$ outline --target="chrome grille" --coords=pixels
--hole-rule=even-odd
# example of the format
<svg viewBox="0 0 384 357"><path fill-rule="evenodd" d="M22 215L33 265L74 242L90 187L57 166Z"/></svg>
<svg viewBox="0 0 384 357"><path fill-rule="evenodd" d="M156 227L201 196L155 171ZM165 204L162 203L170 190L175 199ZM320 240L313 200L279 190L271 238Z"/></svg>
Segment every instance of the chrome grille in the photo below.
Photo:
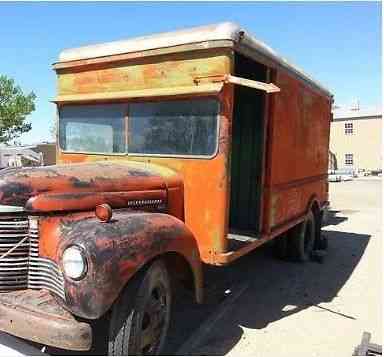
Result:
<svg viewBox="0 0 384 357"><path fill-rule="evenodd" d="M24 216L0 216L0 291L5 291L29 288L34 289L39 289L44 288L52 292L65 299L63 276L57 264L50 260L45 258L39 257L39 238L38 229L30 227L28 217ZM29 237L15 249L9 253L9 250L22 241L25 237ZM1 258L2 254L5 257Z"/></svg>
<svg viewBox="0 0 384 357"><path fill-rule="evenodd" d="M64 279L62 273L57 264L50 260L45 258L39 257L39 236L38 229L29 228L29 241L30 247L29 256L28 285L29 288L38 289L44 288L53 292L65 300L64 285Z"/></svg>
<svg viewBox="0 0 384 357"><path fill-rule="evenodd" d="M28 287L28 283L27 279L28 275L29 251L29 243L27 239L26 241L13 251L0 259L0 290L8 290L23 289ZM24 216L0 216L0 255L1 257L28 235L28 218Z"/></svg>

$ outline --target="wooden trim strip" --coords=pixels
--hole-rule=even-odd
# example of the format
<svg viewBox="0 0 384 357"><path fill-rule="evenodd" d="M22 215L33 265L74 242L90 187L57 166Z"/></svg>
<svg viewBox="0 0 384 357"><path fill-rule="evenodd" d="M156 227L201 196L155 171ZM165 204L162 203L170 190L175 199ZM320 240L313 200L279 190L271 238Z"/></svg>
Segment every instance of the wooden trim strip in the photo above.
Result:
<svg viewBox="0 0 384 357"><path fill-rule="evenodd" d="M259 225L260 231L264 231L265 227L264 222L264 218L265 210L264 212L265 199L264 197L265 193L264 189L266 185L267 175L266 171L267 166L268 148L268 130L270 123L271 114L270 113L272 102L272 98L269 96L264 94L263 122L263 134L262 138L263 142L262 147L262 156L261 173L260 192L259 215ZM266 81L271 83L272 70L267 67L266 70Z"/></svg>
<svg viewBox="0 0 384 357"><path fill-rule="evenodd" d="M273 93L280 92L280 88L275 85L276 84L270 83L266 83L235 76L227 74L223 75L216 75L208 76L194 77L194 83L199 84L202 82L211 82L216 83L218 82L229 83L237 85L244 86L255 89L264 91L268 93Z"/></svg>
<svg viewBox="0 0 384 357"><path fill-rule="evenodd" d="M218 94L222 89L224 83L208 83L206 84L192 86L174 87L154 88L139 90L92 93L80 94L60 95L58 96L51 102L60 104L65 103L89 102L112 100L131 99L151 97L158 97L182 95L207 94Z"/></svg>
<svg viewBox="0 0 384 357"><path fill-rule="evenodd" d="M280 92L280 88L275 85L272 83L266 83L258 81L248 79L234 76L230 75L226 75L225 82L248 87L264 91L268 93L271 93Z"/></svg>

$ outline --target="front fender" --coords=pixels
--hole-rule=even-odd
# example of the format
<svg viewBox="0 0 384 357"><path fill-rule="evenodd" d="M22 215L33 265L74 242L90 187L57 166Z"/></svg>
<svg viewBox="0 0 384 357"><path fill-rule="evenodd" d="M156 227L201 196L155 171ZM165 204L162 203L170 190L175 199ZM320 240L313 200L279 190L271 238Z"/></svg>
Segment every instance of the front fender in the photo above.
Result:
<svg viewBox="0 0 384 357"><path fill-rule="evenodd" d="M82 247L87 257L88 265L88 271L85 277L79 282L65 277L66 305L75 315L89 319L95 319L100 317L108 310L131 277L148 262L155 257L168 252L176 252L182 255L188 262L191 267L195 280L195 287L201 287L201 263L195 238L182 221L168 214L125 211L115 211L112 220L108 223L102 223L95 217L85 217L79 220L62 218L56 231L59 236L57 240L58 244L56 258L60 266L62 253L65 248L74 244Z"/></svg>

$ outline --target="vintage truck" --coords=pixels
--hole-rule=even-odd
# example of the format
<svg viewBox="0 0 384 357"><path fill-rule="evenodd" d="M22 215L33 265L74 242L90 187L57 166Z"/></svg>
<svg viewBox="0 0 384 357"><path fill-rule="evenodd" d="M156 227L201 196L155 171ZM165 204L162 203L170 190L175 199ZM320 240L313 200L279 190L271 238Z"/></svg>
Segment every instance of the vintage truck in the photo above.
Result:
<svg viewBox="0 0 384 357"><path fill-rule="evenodd" d="M332 96L328 90L235 24L223 23L214 25L66 50L61 53L58 62L53 65L58 81L56 98L58 125L56 166L5 170L0 179L0 330L42 344L72 350L89 350L92 344L91 321L107 316L108 351L110 355L159 354L164 346L170 319L172 296L178 286L190 288L199 304L203 301L203 264L225 266L274 238L279 255L304 262L309 259L312 251L325 246L320 234L322 218L328 206L327 172Z"/></svg>

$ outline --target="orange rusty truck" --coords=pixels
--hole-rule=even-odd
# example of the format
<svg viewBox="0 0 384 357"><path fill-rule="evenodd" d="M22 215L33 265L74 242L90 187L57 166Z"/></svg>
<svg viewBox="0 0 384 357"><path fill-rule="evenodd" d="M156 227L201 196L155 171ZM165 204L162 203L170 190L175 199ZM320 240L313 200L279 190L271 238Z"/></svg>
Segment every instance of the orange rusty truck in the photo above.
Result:
<svg viewBox="0 0 384 357"><path fill-rule="evenodd" d="M0 330L42 344L72 350L88 350L92 345L91 321L107 316L108 351L110 355L160 354L166 342L174 286L182 285L192 290L198 303L203 302L203 264L224 266L276 237L276 248L281 256L300 261L308 261L313 251L324 248L325 242L320 233L322 220L328 205L327 170L332 97L328 90L235 24L224 23L215 25L65 50L54 65L58 81L56 99L58 122L56 166L4 170L0 177Z"/></svg>

